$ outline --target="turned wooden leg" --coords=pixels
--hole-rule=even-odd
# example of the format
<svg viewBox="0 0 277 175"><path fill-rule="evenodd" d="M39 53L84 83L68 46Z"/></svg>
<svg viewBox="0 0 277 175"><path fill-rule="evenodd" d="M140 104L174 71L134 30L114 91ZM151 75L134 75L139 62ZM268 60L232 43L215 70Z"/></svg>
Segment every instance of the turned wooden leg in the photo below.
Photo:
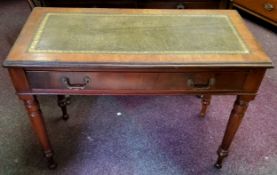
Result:
<svg viewBox="0 0 277 175"><path fill-rule="evenodd" d="M235 135L239 127L242 120L247 109L248 103L255 98L255 96L245 95L238 95L233 107L226 129L222 143L219 148L217 152L218 156L217 163L216 161L215 167L219 169L222 168L222 163L224 158L228 156L228 150Z"/></svg>
<svg viewBox="0 0 277 175"><path fill-rule="evenodd" d="M202 100L202 108L200 114L201 117L205 117L209 104L210 106L211 99L211 95L203 95L201 96Z"/></svg>
<svg viewBox="0 0 277 175"><path fill-rule="evenodd" d="M68 96L63 95L59 95L57 96L58 100L58 106L61 108L62 112L62 117L65 121L66 120L69 118L69 114L67 112L67 105L71 104L70 103L70 97Z"/></svg>
<svg viewBox="0 0 277 175"><path fill-rule="evenodd" d="M31 120L32 127L37 136L40 143L43 149L44 155L46 158L48 162L48 167L51 169L53 169L57 167L57 165L54 160L53 157L53 151L48 137L46 128L44 122L42 114L40 110L39 104L35 96L29 95L20 96L20 99L24 101L24 104L29 116L30 122Z"/></svg>

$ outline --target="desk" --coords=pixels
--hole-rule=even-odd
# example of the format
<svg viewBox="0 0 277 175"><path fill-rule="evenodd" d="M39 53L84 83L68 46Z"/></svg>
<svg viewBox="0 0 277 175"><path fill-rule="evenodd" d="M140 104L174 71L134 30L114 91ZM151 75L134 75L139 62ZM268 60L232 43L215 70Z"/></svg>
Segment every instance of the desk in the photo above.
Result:
<svg viewBox="0 0 277 175"><path fill-rule="evenodd" d="M91 9L67 8L35 8L29 18L3 65L8 68L10 75L19 98L23 100L34 130L41 144L50 168L55 168L56 164L53 159L53 152L37 99L35 95L41 94L46 95L59 95L60 103L66 117L66 101L61 95L163 95L204 94L203 107L204 114L211 95L237 95L226 129L222 143L219 147L216 167L221 168L223 159L228 155L228 150L246 111L249 102L255 98L266 69L272 67L272 63L257 43L244 24L237 12L232 10L189 10L185 11L167 10Z"/></svg>

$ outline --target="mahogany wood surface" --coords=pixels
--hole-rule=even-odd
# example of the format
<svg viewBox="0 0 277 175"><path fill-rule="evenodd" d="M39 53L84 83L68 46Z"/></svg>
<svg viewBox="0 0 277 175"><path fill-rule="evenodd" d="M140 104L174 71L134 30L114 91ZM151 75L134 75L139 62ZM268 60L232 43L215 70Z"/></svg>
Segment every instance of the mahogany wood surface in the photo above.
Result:
<svg viewBox="0 0 277 175"><path fill-rule="evenodd" d="M218 151L218 160L216 164L216 168L221 168L223 159L227 156L229 148L246 110L248 102L254 99L264 76L266 69L272 67L272 63L263 51L245 26L237 13L232 11L198 11L152 10L130 10L108 9L96 9L36 8L29 18L13 48L4 63L4 66L8 68L13 84L18 95L24 102L34 130L42 146L50 168L55 168L56 165L53 159L53 153L40 110L35 95L41 94L50 95L59 95L58 102L63 112L63 116L67 115L66 107L67 101L62 95L167 95L204 94L202 114L205 113L210 100L210 95L238 95L229 119L222 143ZM72 53L37 53L29 52L28 49L32 42L33 38L44 15L49 12L66 13L98 13L107 14L119 13L127 16L132 14L163 15L180 15L184 14L189 15L227 15L231 20L233 25L249 51L243 54L239 53L225 54L168 54L130 54L118 53L114 54Z"/></svg>

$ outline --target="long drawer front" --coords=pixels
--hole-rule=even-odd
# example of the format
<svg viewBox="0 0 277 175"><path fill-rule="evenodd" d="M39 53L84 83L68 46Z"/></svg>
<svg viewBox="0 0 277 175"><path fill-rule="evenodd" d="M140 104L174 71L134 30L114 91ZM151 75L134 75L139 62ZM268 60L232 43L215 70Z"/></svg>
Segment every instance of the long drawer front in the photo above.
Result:
<svg viewBox="0 0 277 175"><path fill-rule="evenodd" d="M204 72L182 73L177 72L171 73L159 73L153 72L149 73L141 72L65 72L43 71L26 71L27 77L32 90L35 91L43 91L43 90L55 92L68 91L82 92L97 91L110 94L115 93L130 93L134 92L145 93L175 93L185 91L197 92L202 91L240 91L244 90L244 83L247 78L248 72Z"/></svg>

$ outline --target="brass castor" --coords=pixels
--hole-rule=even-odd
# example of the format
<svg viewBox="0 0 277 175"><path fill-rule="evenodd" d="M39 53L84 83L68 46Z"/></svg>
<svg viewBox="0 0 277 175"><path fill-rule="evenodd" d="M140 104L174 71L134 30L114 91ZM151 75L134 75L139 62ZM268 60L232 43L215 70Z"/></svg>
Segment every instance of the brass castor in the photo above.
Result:
<svg viewBox="0 0 277 175"><path fill-rule="evenodd" d="M222 168L222 164L217 163L213 166L215 166L215 168L220 169Z"/></svg>
<svg viewBox="0 0 277 175"><path fill-rule="evenodd" d="M62 116L63 121L64 120L68 120L69 118L69 114L65 114L63 115Z"/></svg>

